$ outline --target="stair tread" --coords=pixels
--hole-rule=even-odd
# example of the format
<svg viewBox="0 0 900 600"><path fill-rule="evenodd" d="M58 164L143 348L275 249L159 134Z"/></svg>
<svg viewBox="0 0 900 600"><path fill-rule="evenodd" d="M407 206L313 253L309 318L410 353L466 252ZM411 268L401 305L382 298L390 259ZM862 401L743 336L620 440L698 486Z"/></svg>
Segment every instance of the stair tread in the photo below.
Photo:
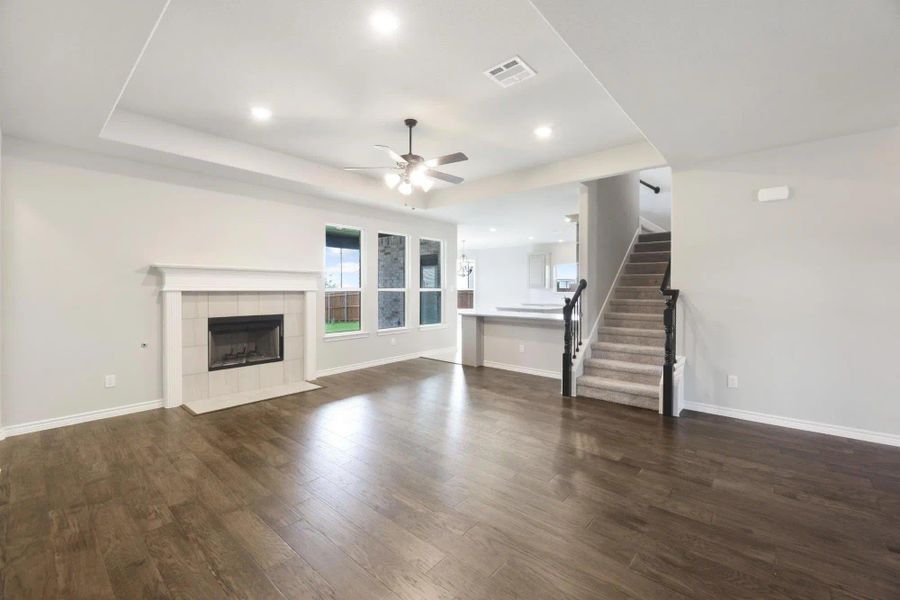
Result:
<svg viewBox="0 0 900 600"><path fill-rule="evenodd" d="M652 375L661 375L663 370L662 365L653 365L607 359L588 358L584 363L586 367L601 368L612 370L622 371Z"/></svg>
<svg viewBox="0 0 900 600"><path fill-rule="evenodd" d="M638 266L649 265L653 266L653 270L647 270L639 272L631 272L627 271L623 272L623 275L635 276L638 275L659 277L665 275L666 266L659 267L655 266L660 263L647 262L645 263L637 262L627 263L625 267L632 266ZM666 265L669 263L663 263Z"/></svg>
<svg viewBox="0 0 900 600"><path fill-rule="evenodd" d="M659 284L635 285L620 285L615 286L619 289L654 289L659 290Z"/></svg>
<svg viewBox="0 0 900 600"><path fill-rule="evenodd" d="M665 356L665 349L657 346L652 346L629 344L610 342L592 342L592 348L600 350L619 351L618 352Z"/></svg>
<svg viewBox="0 0 900 600"><path fill-rule="evenodd" d="M662 337L665 335L664 329L629 328L625 327L607 326L600 326L600 332L603 333L619 335L627 335L651 337L655 338Z"/></svg>
<svg viewBox="0 0 900 600"><path fill-rule="evenodd" d="M657 321L662 322L662 314L646 313L611 312L609 312L604 315L607 318L623 320L636 320Z"/></svg>
<svg viewBox="0 0 900 600"><path fill-rule="evenodd" d="M651 385L624 381L594 376L583 376L578 378L577 382L579 386L583 385L597 388L629 393L654 398L658 397L659 393L659 387Z"/></svg>
<svg viewBox="0 0 900 600"><path fill-rule="evenodd" d="M627 302L645 304L665 304L665 300L662 297L658 298L649 298L651 299L643 298L614 298L610 299L610 303L620 303Z"/></svg>

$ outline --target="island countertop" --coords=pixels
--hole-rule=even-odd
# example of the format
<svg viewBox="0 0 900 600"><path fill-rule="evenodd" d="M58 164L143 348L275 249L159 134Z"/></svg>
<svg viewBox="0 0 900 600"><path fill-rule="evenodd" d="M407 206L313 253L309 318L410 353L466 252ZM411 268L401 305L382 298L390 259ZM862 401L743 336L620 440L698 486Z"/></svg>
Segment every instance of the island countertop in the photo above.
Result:
<svg viewBox="0 0 900 600"><path fill-rule="evenodd" d="M472 309L459 309L458 314L464 317L477 317L492 318L513 319L526 321L563 322L562 310L552 313L519 311Z"/></svg>

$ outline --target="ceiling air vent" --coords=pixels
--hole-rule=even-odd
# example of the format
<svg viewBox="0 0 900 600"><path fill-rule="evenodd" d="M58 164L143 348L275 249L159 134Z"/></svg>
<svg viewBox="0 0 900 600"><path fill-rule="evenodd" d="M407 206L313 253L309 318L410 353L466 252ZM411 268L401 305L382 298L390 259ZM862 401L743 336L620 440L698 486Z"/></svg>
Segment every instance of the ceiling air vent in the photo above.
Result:
<svg viewBox="0 0 900 600"><path fill-rule="evenodd" d="M515 56L485 71L485 75L502 87L506 88L525 80L535 76L536 72L519 57Z"/></svg>

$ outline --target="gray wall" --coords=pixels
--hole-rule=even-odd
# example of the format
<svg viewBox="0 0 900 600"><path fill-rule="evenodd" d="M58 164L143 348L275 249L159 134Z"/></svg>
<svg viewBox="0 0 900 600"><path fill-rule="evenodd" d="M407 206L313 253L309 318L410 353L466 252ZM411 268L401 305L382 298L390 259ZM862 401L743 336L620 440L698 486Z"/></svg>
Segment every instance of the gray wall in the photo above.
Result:
<svg viewBox="0 0 900 600"><path fill-rule="evenodd" d="M485 366L493 366L515 370L520 370L538 375L559 378L561 371L561 358L563 351L563 326L562 322L486 317L484 321L483 332Z"/></svg>
<svg viewBox="0 0 900 600"><path fill-rule="evenodd" d="M900 378L897 360L900 355L900 319L897 307L900 285L900 129L896 128L749 154L673 173L673 286L681 289L679 324L679 353L687 356L685 392L686 401L721 408L900 435ZM758 203L755 196L759 187L790 185L793 197L783 202ZM727 374L739 375L739 389L727 389Z"/></svg>
<svg viewBox="0 0 900 600"><path fill-rule="evenodd" d="M325 227L329 222L363 229L363 337L323 341L324 303L319 301L317 356L319 370L334 369L455 346L454 327L419 330L417 279L410 281L408 331L396 336L377 336L377 233L381 231L409 234L411 268L418 263L418 236L444 240L445 264L453 264L457 226L412 215L291 193L24 142L12 144L7 137L4 152L2 247L3 277L3 425L12 425L156 400L162 396L160 281L148 266L155 263L231 266L321 271L324 267ZM445 281L444 315L451 315L455 302L454 278ZM104 374L117 374L117 386L106 390L103 385Z"/></svg>
<svg viewBox="0 0 900 600"><path fill-rule="evenodd" d="M580 276L587 280L585 312L585 331L592 327L598 315L603 303L615 280L616 275L639 225L640 208L639 201L639 174L633 173L598 180L586 183L580 201L579 219L581 240L579 252Z"/></svg>

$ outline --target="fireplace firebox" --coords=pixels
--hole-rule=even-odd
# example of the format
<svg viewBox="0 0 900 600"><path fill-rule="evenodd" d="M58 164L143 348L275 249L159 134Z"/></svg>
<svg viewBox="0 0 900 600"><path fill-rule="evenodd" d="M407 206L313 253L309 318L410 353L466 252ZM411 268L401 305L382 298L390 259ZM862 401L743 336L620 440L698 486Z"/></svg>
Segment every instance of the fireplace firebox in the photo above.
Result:
<svg viewBox="0 0 900 600"><path fill-rule="evenodd" d="M208 318L208 367L210 371L281 361L283 360L283 315L263 315L259 316L244 316Z"/></svg>

